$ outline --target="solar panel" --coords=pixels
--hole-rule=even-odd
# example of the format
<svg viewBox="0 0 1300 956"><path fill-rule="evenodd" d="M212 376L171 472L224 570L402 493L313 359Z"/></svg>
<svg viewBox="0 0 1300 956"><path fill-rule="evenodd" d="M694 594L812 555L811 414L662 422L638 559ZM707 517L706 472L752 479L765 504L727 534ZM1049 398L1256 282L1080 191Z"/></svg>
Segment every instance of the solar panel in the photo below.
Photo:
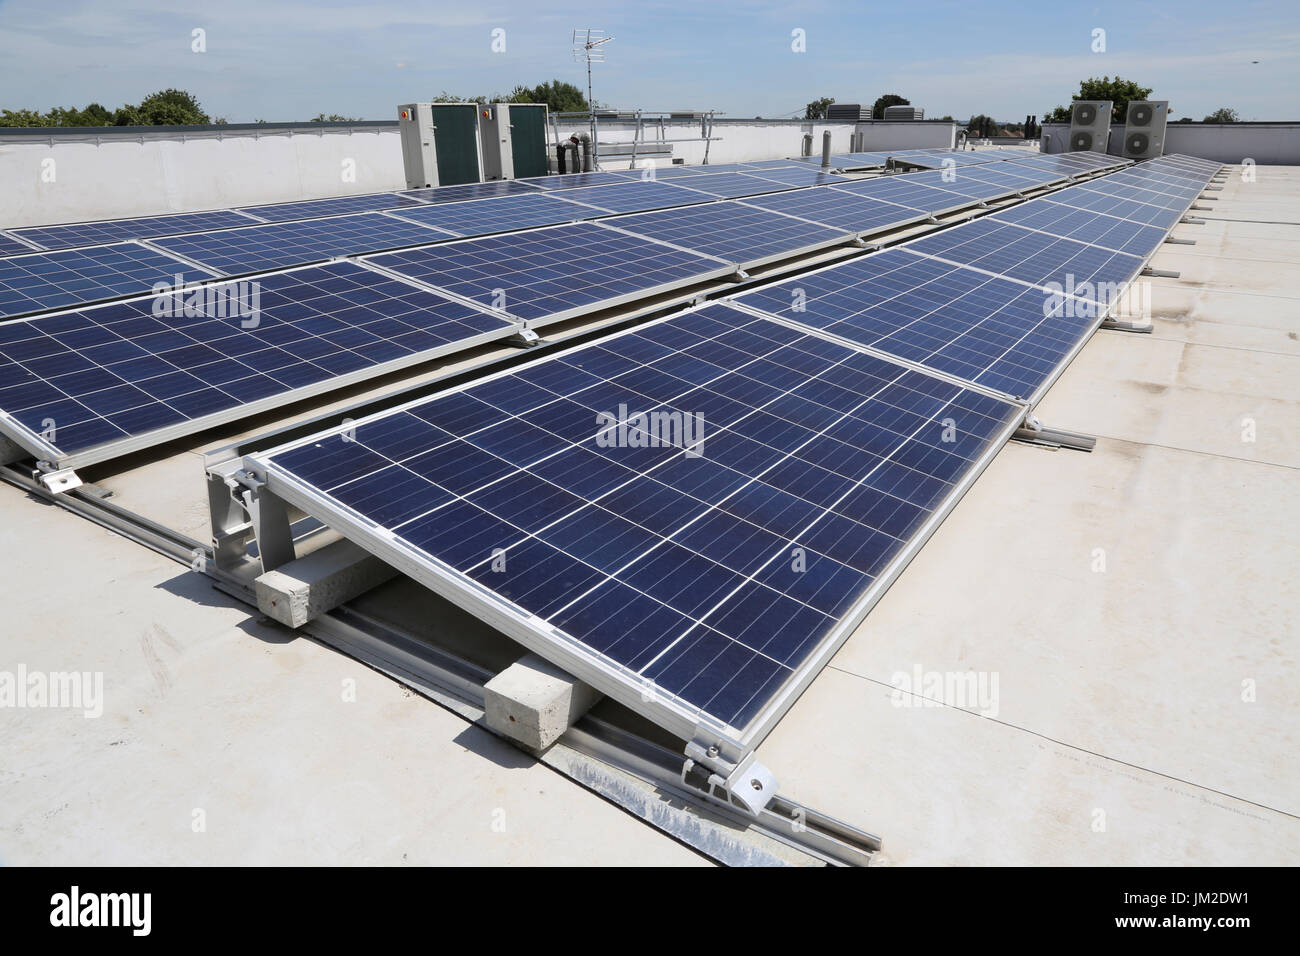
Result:
<svg viewBox="0 0 1300 956"><path fill-rule="evenodd" d="M879 199L923 211L933 213L972 204L970 200L952 193L914 182L911 175L900 175L861 180L855 183L835 186L831 188L862 196Z"/></svg>
<svg viewBox="0 0 1300 956"><path fill-rule="evenodd" d="M1052 194L1052 200L1071 207L1105 214L1167 229L1177 223L1184 214L1178 210L1149 205L1131 200L1079 188L1072 187Z"/></svg>
<svg viewBox="0 0 1300 956"><path fill-rule="evenodd" d="M733 262L745 267L827 245L842 244L854 238L851 233L731 201L618 217L607 224L638 235L674 244L701 253Z"/></svg>
<svg viewBox="0 0 1300 956"><path fill-rule="evenodd" d="M530 193L537 191L537 186L522 180L497 181L460 184L423 189L402 191L399 195L411 201L417 200L427 203L445 203Z"/></svg>
<svg viewBox="0 0 1300 956"><path fill-rule="evenodd" d="M357 422L347 432L331 431L244 460L266 479L268 491L309 512L571 673L686 739L703 735L746 750L756 745L844 639L1023 416L1022 408L722 306L714 305ZM678 420L704 414L703 442L647 446L653 421ZM658 412L618 431L619 406L625 413Z"/></svg>
<svg viewBox="0 0 1300 956"><path fill-rule="evenodd" d="M947 170L918 173L908 178L912 184L924 186L974 201L983 201L1012 194L1022 187L1011 184L988 182L972 176L966 176L955 167Z"/></svg>
<svg viewBox="0 0 1300 956"><path fill-rule="evenodd" d="M732 273L733 265L610 229L594 223L579 223L519 233L473 239L367 257L367 262L535 323L550 322L691 283ZM613 185L596 189L620 189Z"/></svg>
<svg viewBox="0 0 1300 956"><path fill-rule="evenodd" d="M316 218L353 213L390 209L419 204L417 199L393 193L379 193L345 197L256 206L242 207L239 211L248 213L264 221L275 222Z"/></svg>
<svg viewBox="0 0 1300 956"><path fill-rule="evenodd" d="M1043 201L1026 203L999 212L988 218L1039 230L1047 233L1077 240L1117 251L1145 257L1155 250L1163 241L1166 235L1165 229L1074 208L1044 199Z"/></svg>
<svg viewBox="0 0 1300 956"><path fill-rule="evenodd" d="M741 172L724 172L693 177L685 185L694 190L699 190L719 198L731 198L779 191L791 188L790 185L761 177L757 171L753 174Z"/></svg>
<svg viewBox="0 0 1300 956"><path fill-rule="evenodd" d="M1115 298L1119 289L1136 275L1143 265L1140 257L1037 232L989 219L979 219L908 243L908 249L914 253L933 256L1039 286L1053 284L1098 302L1107 303Z"/></svg>
<svg viewBox="0 0 1300 956"><path fill-rule="evenodd" d="M450 232L376 213L362 213L338 217L255 225L236 229L162 238L150 240L150 245L190 259L218 273L231 276L313 263L336 257L437 241L452 236Z"/></svg>
<svg viewBox="0 0 1300 956"><path fill-rule="evenodd" d="M1010 164L996 164L962 168L956 175L959 180L968 180L998 185L1019 190L1030 189L1050 183L1063 181L1065 177L1061 174L1021 167L1012 169L1008 168Z"/></svg>
<svg viewBox="0 0 1300 956"><path fill-rule="evenodd" d="M242 226L256 221L250 216L231 210L186 214L33 227L15 230L14 233L48 250L109 243L118 241Z"/></svg>
<svg viewBox="0 0 1300 956"><path fill-rule="evenodd" d="M545 190L563 190L580 187L622 182L627 182L627 174L616 171L591 172L551 175L540 177L533 177L515 180Z"/></svg>
<svg viewBox="0 0 1300 956"><path fill-rule="evenodd" d="M738 304L843 338L1022 399L1029 399L1045 386L1061 362L1100 319L1095 308L1074 308L1058 296L1052 300L1040 289L959 266L917 256L904 246L821 270L736 298Z"/></svg>
<svg viewBox="0 0 1300 956"><path fill-rule="evenodd" d="M604 211L569 201L556 195L538 193L411 208L385 214L440 229L458 236L478 236L501 232L577 221L603 215Z"/></svg>
<svg viewBox="0 0 1300 956"><path fill-rule="evenodd" d="M680 185L650 180L636 180L623 183L566 190L563 196L565 200L582 203L607 212L635 212L709 201L715 198L713 195L693 190Z"/></svg>
<svg viewBox="0 0 1300 956"><path fill-rule="evenodd" d="M134 242L124 242L104 246L11 256L0 260L0 316L6 317L73 306L150 291L159 282L173 283L178 275L182 284L212 278L209 273Z"/></svg>
<svg viewBox="0 0 1300 956"><path fill-rule="evenodd" d="M874 198L819 187L810 189L746 198L744 204L796 216L829 226L862 234L924 220L927 216L920 211Z"/></svg>
<svg viewBox="0 0 1300 956"><path fill-rule="evenodd" d="M34 251L34 247L0 231L0 256L7 256L16 254L27 253Z"/></svg>
<svg viewBox="0 0 1300 956"><path fill-rule="evenodd" d="M352 263L335 263L260 277L258 298L218 298L224 291L239 293L238 285L223 283L205 287L206 298L187 307L188 297L149 297L82 310L0 324L0 430L38 457L74 464L112 457L107 448L131 444L140 447L432 357L443 351L513 334L511 323Z"/></svg>
<svg viewBox="0 0 1300 956"><path fill-rule="evenodd" d="M817 169L809 169L805 167L786 167L755 170L746 174L776 183L794 187L824 185L852 182L852 178L827 173ZM705 186L697 188L709 188Z"/></svg>
<svg viewBox="0 0 1300 956"><path fill-rule="evenodd" d="M1079 184L1079 189L1101 194L1134 201L1167 209L1185 210L1189 202L1189 198L1166 195L1149 189L1111 181L1108 177Z"/></svg>
<svg viewBox="0 0 1300 956"><path fill-rule="evenodd" d="M830 169L852 169L883 165L889 154L848 154L832 154L830 158ZM791 162L820 165L823 159L819 150L815 155L793 158Z"/></svg>

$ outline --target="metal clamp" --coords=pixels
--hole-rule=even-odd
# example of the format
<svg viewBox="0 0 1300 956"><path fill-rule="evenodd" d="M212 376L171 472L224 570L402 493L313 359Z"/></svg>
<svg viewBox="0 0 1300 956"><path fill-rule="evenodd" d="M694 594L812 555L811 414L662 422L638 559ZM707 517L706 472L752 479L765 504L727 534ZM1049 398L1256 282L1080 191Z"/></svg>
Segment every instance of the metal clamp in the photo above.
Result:
<svg viewBox="0 0 1300 956"><path fill-rule="evenodd" d="M54 494L65 493L81 486L82 482L73 469L69 468L59 469L52 463L48 461L38 461L36 469L33 473L33 478L38 479L45 488Z"/></svg>

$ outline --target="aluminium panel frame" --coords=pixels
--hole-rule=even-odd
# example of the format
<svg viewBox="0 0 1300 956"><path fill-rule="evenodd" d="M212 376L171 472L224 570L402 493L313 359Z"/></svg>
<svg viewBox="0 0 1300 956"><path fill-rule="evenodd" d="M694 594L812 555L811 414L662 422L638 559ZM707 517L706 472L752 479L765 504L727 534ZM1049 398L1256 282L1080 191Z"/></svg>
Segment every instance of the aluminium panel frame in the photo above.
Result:
<svg viewBox="0 0 1300 956"><path fill-rule="evenodd" d="M758 746L857 627L1023 422L1024 413L1013 415L894 558L749 724L742 728L732 727L665 691L629 669L610 660L483 585L434 559L424 558L414 546L402 544L386 530L316 488L280 471L273 460L276 455L445 396L456 394L537 363L528 363L391 408L359 420L242 457L240 471L257 489L318 520L424 586L489 624L510 638L684 740L716 746L722 759L737 763ZM627 333L616 332L585 343L564 354L573 354ZM637 328L651 327L701 308L693 307ZM1007 401L1005 405L1023 412L1024 404Z"/></svg>

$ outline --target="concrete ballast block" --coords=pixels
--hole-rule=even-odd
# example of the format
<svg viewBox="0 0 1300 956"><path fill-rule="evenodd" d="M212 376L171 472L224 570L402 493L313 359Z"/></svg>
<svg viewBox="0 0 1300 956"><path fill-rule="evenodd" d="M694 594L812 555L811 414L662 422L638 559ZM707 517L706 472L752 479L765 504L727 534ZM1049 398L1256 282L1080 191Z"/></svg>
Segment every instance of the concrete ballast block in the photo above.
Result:
<svg viewBox="0 0 1300 956"><path fill-rule="evenodd" d="M350 541L340 540L302 558L296 559L261 575L254 581L258 608L269 617L289 627L297 628L395 576L395 570Z"/></svg>
<svg viewBox="0 0 1300 956"><path fill-rule="evenodd" d="M488 728L534 754L541 754L602 697L599 692L534 654L528 654L488 681L485 687L485 718Z"/></svg>

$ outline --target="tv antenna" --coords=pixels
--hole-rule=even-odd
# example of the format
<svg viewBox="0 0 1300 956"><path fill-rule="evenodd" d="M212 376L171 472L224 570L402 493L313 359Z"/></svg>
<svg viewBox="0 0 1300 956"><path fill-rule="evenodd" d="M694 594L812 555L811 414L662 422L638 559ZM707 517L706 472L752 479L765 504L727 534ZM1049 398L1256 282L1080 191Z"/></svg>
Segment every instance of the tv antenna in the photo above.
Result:
<svg viewBox="0 0 1300 956"><path fill-rule="evenodd" d="M579 60L585 59L587 71L589 107L594 114L595 103L592 91L592 62L605 62L605 54L601 47L616 38L608 35L602 30L580 28L573 31L573 57Z"/></svg>

